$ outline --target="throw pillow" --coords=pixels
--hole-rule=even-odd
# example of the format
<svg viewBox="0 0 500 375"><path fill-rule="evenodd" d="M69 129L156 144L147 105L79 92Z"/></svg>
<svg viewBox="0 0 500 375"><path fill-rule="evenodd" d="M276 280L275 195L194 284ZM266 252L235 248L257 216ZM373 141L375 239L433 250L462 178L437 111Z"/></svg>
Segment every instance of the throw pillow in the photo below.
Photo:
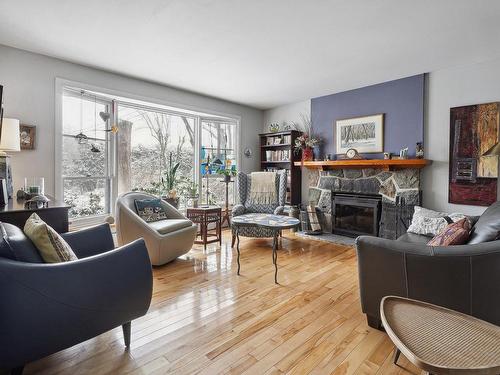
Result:
<svg viewBox="0 0 500 375"><path fill-rule="evenodd" d="M468 244L475 244L492 241L496 240L500 238L500 202L496 202L485 210L483 214L479 218L473 227L472 231Z"/></svg>
<svg viewBox="0 0 500 375"><path fill-rule="evenodd" d="M41 256L46 263L55 263L76 260L78 259L67 242L51 227L44 222L36 213L33 213L26 222L24 228L24 232L26 235L33 243L40 253Z"/></svg>
<svg viewBox="0 0 500 375"><path fill-rule="evenodd" d="M445 246L458 245L465 244L469 237L471 227L468 219L465 218L450 224L440 233L430 240L427 244L429 246Z"/></svg>
<svg viewBox="0 0 500 375"><path fill-rule="evenodd" d="M434 236L440 233L448 224L447 218L451 219L454 223L466 217L464 214L456 213L448 214L441 212L435 211L418 206L414 206L414 212L411 224L408 228L407 232L429 236Z"/></svg>
<svg viewBox="0 0 500 375"><path fill-rule="evenodd" d="M144 221L149 222L153 222L167 219L167 214L164 208L161 203L161 199L157 198L158 199L144 199L140 200L138 199L134 201L137 213Z"/></svg>

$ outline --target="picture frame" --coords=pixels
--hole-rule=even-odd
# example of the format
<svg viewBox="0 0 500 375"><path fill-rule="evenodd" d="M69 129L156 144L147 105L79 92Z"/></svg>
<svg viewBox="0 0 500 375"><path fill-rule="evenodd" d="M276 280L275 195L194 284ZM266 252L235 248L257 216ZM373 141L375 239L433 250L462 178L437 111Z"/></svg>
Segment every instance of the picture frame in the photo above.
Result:
<svg viewBox="0 0 500 375"><path fill-rule="evenodd" d="M20 127L20 146L21 150L34 150L35 148L36 134L36 126L30 125L21 124Z"/></svg>
<svg viewBox="0 0 500 375"><path fill-rule="evenodd" d="M348 149L354 148L360 153L380 153L384 152L383 142L384 140L384 113L351 118L335 120L334 138L336 142L336 154L345 154Z"/></svg>

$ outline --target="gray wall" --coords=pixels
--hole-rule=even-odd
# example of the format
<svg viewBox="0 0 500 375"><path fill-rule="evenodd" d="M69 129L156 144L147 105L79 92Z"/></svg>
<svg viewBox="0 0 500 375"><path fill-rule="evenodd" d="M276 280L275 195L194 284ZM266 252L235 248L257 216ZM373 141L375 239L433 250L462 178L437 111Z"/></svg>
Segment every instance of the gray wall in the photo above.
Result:
<svg viewBox="0 0 500 375"><path fill-rule="evenodd" d="M440 70L429 74L426 91L425 140L426 148L425 152L426 158L433 160L432 166L424 169L423 174L423 196L424 206L448 212L463 212L469 214L480 214L484 211L485 207L452 204L448 204L448 177L450 114L450 108L459 106L500 101L500 58L477 64Z"/></svg>
<svg viewBox="0 0 500 375"><path fill-rule="evenodd" d="M322 152L336 154L336 147L334 137L334 130L336 120L380 113L384 113L384 151L399 154L400 148L409 147L409 156L415 156L415 143L423 141L424 135L424 74L414 76L326 96L311 99L311 111L314 130L322 139ZM382 154L364 154L364 158L381 158Z"/></svg>
<svg viewBox="0 0 500 375"><path fill-rule="evenodd" d="M241 116L241 150L251 146L253 155L259 155L257 134L262 130L263 112L256 109L209 97L100 70L0 45L0 84L4 86L4 99L5 117L19 118L23 124L37 125L37 139L36 150L12 153L12 160L15 190L22 186L25 176L40 176L46 178L46 193L54 194L55 165L54 134L55 110L55 81L57 77L115 90L192 108L207 112L215 112ZM241 161L241 169L245 171L255 170L259 167L258 159L254 156L250 159L243 157Z"/></svg>

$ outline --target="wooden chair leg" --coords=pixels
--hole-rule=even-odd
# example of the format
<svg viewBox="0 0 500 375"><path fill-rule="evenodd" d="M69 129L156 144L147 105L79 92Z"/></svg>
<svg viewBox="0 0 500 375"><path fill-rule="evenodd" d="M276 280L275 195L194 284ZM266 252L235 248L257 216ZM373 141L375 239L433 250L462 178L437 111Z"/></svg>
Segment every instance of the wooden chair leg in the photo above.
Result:
<svg viewBox="0 0 500 375"><path fill-rule="evenodd" d="M393 362L396 366L397 364L397 362L400 356L401 352L398 348L395 348L395 351L393 359Z"/></svg>
<svg viewBox="0 0 500 375"><path fill-rule="evenodd" d="M128 348L130 347L131 335L131 322L129 322L124 324L123 323L122 327L124 339L125 346Z"/></svg>
<svg viewBox="0 0 500 375"><path fill-rule="evenodd" d="M235 234L233 232L232 236L231 247L233 248L235 244L236 238Z"/></svg>

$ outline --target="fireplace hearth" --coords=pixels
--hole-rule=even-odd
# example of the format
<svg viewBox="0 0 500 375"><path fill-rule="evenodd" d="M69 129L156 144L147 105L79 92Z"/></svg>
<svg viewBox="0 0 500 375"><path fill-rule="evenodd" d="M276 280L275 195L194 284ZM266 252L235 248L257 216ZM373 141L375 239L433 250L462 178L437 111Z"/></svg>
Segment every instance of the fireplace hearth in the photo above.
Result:
<svg viewBox="0 0 500 375"><path fill-rule="evenodd" d="M332 233L353 237L361 235L366 235L379 236L379 226L381 210L381 205L382 197L379 195L369 195L353 193L342 193L332 192Z"/></svg>

